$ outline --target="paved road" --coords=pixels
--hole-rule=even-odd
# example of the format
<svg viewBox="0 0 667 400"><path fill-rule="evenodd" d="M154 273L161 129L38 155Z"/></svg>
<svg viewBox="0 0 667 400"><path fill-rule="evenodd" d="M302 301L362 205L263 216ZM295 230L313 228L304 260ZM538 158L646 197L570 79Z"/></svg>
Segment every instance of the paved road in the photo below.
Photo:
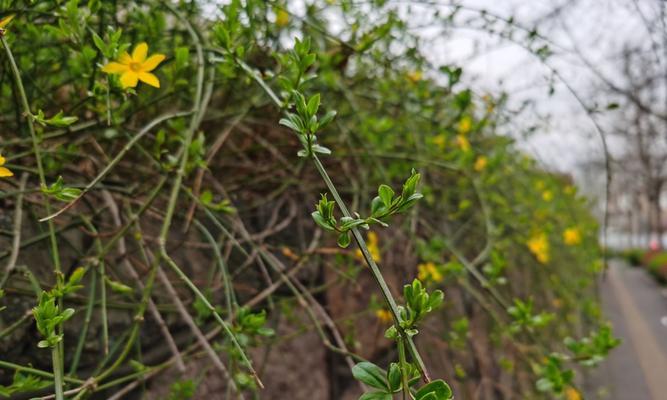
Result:
<svg viewBox="0 0 667 400"><path fill-rule="evenodd" d="M612 262L607 276L600 284L602 306L606 316L613 324L615 335L623 339L623 343L611 353L607 361L591 374L586 390L588 399L625 400L667 400L667 291L659 285L642 269L627 267L619 262Z"/></svg>

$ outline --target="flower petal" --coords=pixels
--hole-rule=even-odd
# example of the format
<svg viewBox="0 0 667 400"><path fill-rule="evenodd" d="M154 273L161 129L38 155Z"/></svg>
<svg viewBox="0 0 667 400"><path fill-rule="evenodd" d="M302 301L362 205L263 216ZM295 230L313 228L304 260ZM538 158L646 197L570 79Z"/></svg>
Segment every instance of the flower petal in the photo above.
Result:
<svg viewBox="0 0 667 400"><path fill-rule="evenodd" d="M0 19L0 28L3 28L9 24L14 17L16 15L10 15Z"/></svg>
<svg viewBox="0 0 667 400"><path fill-rule="evenodd" d="M9 177L13 176L13 173L8 169L4 167L0 167L0 177Z"/></svg>
<svg viewBox="0 0 667 400"><path fill-rule="evenodd" d="M132 62L132 58L128 52L126 51L124 51L119 57L118 61L119 63L128 65Z"/></svg>
<svg viewBox="0 0 667 400"><path fill-rule="evenodd" d="M135 62L139 63L143 63L146 59L147 54L148 50L148 46L146 42L142 42L135 47L132 54L132 60Z"/></svg>
<svg viewBox="0 0 667 400"><path fill-rule="evenodd" d="M145 72L149 72L155 69L166 57L165 55L161 54L155 54L151 56L142 64L142 70Z"/></svg>
<svg viewBox="0 0 667 400"><path fill-rule="evenodd" d="M129 68L127 64L123 64L116 62L109 62L109 63L102 67L102 71L106 73L113 74L117 74L122 73L129 70Z"/></svg>
<svg viewBox="0 0 667 400"><path fill-rule="evenodd" d="M4 165L5 164L6 160L3 156L0 155L0 166Z"/></svg>
<svg viewBox="0 0 667 400"><path fill-rule="evenodd" d="M135 72L128 70L121 75L120 81L123 88L136 87L138 82L138 76Z"/></svg>
<svg viewBox="0 0 667 400"><path fill-rule="evenodd" d="M160 87L160 83L158 78L153 74L148 72L142 72L138 73L138 79L145 83L146 83L154 87L159 88Z"/></svg>

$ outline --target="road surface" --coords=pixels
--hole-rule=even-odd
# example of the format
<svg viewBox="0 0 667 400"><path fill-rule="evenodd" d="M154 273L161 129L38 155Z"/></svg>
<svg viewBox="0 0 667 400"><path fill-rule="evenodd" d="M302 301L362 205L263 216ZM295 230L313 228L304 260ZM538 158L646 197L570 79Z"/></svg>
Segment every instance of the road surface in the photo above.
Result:
<svg viewBox="0 0 667 400"><path fill-rule="evenodd" d="M618 261L611 261L608 273L600 284L602 306L606 317L612 322L615 335L623 340L622 344L611 352L609 358L590 375L586 387L587 399L626 400L667 400L667 290L656 283L644 269L628 267Z"/></svg>

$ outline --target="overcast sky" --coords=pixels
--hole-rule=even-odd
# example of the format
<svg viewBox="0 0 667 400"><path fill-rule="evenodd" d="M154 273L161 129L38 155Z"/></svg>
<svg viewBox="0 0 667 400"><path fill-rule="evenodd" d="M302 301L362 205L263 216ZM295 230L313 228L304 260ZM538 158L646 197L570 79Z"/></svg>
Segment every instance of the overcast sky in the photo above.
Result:
<svg viewBox="0 0 667 400"><path fill-rule="evenodd" d="M582 57L611 78L619 78L615 61L625 42L646 39L646 28L636 7L645 14L654 13L657 0L484 0L462 0L456 3L463 6L457 21L460 28L449 31L449 35L443 35L440 29L421 29L420 34L427 40L428 54L436 65L453 63L462 65L466 71L465 80L479 93L498 93L505 91L510 94L511 105L517 109L525 100L534 104L508 127L508 133L516 136L536 122L541 126L537 133L521 141L521 146L534 155L551 169L577 174L582 162L603 157L601 143L590 118L566 86L557 78L554 82L555 93L549 96L549 88L552 75L548 67L518 43L514 43L479 29L470 29L467 19L480 13L466 9L482 10L506 18L512 17L516 23L530 29L534 27L552 43L551 50L555 53L545 61L555 69L589 107L596 103L604 107L609 99L593 97L600 82L587 66ZM419 6L418 2L396 1L397 5L405 11L411 7L411 23L424 25L425 21L432 20L433 6ZM604 128L609 121L604 115L598 115L599 120ZM452 7L440 7L450 11Z"/></svg>

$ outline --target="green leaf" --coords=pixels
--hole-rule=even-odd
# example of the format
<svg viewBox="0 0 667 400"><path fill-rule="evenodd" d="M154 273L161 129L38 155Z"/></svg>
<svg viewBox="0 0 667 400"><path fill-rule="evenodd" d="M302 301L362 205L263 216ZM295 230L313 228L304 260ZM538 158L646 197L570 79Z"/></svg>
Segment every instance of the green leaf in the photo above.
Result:
<svg viewBox="0 0 667 400"><path fill-rule="evenodd" d="M122 283L118 282L112 280L107 277L105 277L105 281L113 291L122 294L130 294L134 291L133 290L132 288Z"/></svg>
<svg viewBox="0 0 667 400"><path fill-rule="evenodd" d="M412 174L406 181L403 186L402 197L406 201L415 193L417 185L420 179L420 174L413 170L412 169Z"/></svg>
<svg viewBox="0 0 667 400"><path fill-rule="evenodd" d="M326 147L316 144L315 144L311 146L311 148L313 152L322 154L329 155L332 153L330 149Z"/></svg>
<svg viewBox="0 0 667 400"><path fill-rule="evenodd" d="M58 192L54 194L54 197L59 200L65 202L69 202L74 200L79 197L80 193L81 195L81 190L77 188L73 188L69 187L68 188L64 188Z"/></svg>
<svg viewBox="0 0 667 400"><path fill-rule="evenodd" d="M380 197L381 196L377 196L372 200L371 205L371 215L373 216L377 216L383 213L386 209L382 200Z"/></svg>
<svg viewBox="0 0 667 400"><path fill-rule="evenodd" d="M338 237L337 242L339 247L343 248L347 248L349 245L351 241L350 237L349 232L342 232Z"/></svg>
<svg viewBox="0 0 667 400"><path fill-rule="evenodd" d="M355 365L352 369L352 373L354 378L374 388L386 390L389 389L386 381L384 371L376 365L370 362L362 362Z"/></svg>
<svg viewBox="0 0 667 400"><path fill-rule="evenodd" d="M393 325L386 329L386 330L384 334L385 338L393 340L397 340L399 337L398 331L396 327L396 326Z"/></svg>
<svg viewBox="0 0 667 400"><path fill-rule="evenodd" d="M417 392L416 396L416 400L447 400L451 398L453 393L449 385L442 380L435 380L420 388Z"/></svg>
<svg viewBox="0 0 667 400"><path fill-rule="evenodd" d="M101 37L93 30L91 30L93 41L95 45L98 49L105 57L108 56L107 51L107 47L105 43Z"/></svg>
<svg viewBox="0 0 667 400"><path fill-rule="evenodd" d="M368 392L370 393L365 393L358 399L361 400L392 400L393 396L390 394L386 392Z"/></svg>
<svg viewBox="0 0 667 400"><path fill-rule="evenodd" d="M429 300L429 306L433 309L437 308L443 302L444 298L444 293L440 290L436 290L430 295Z"/></svg>
<svg viewBox="0 0 667 400"><path fill-rule="evenodd" d="M200 196L200 201L205 205L209 204L211 203L213 199L213 195L211 191L210 190L206 190L202 192Z"/></svg>
<svg viewBox="0 0 667 400"><path fill-rule="evenodd" d="M64 310L61 315L62 317L62 321L64 321L70 318L75 312L75 310L71 308L68 308Z"/></svg>
<svg viewBox="0 0 667 400"><path fill-rule="evenodd" d="M392 200L394 196L394 190L390 187L386 185L383 184L379 186L378 191L379 196L386 207L389 208L391 205Z"/></svg>
<svg viewBox="0 0 667 400"><path fill-rule="evenodd" d="M320 105L320 93L316 94L310 98L307 105L307 109L309 116L313 116L316 115Z"/></svg>
<svg viewBox="0 0 667 400"><path fill-rule="evenodd" d="M329 124L334 118L337 114L337 112L332 110L328 112L319 120L318 125L318 129L322 128Z"/></svg>
<svg viewBox="0 0 667 400"><path fill-rule="evenodd" d="M366 223L365 220L361 219L353 219L351 218L347 219L341 218L341 220L340 220L342 224L339 228L344 231L348 231L355 227L362 225Z"/></svg>
<svg viewBox="0 0 667 400"><path fill-rule="evenodd" d="M316 223L318 225L324 229L329 231L333 231L335 230L333 226L326 220L323 218L319 211L314 211L311 215L314 220Z"/></svg>
<svg viewBox="0 0 667 400"><path fill-rule="evenodd" d="M42 110L39 110L37 115L32 117L36 120L35 121L45 126L47 125L55 127L66 127L78 121L78 117L72 117L64 116L63 110L57 113L57 114L47 120Z"/></svg>
<svg viewBox="0 0 667 400"><path fill-rule="evenodd" d="M391 363L389 370L387 374L387 378L391 392L398 392L401 388L401 371L399 365L396 363Z"/></svg>
<svg viewBox="0 0 667 400"><path fill-rule="evenodd" d="M81 280L85 274L87 270L83 267L77 267L72 273L69 279L67 284L68 286L73 285L77 285Z"/></svg>
<svg viewBox="0 0 667 400"><path fill-rule="evenodd" d="M288 117L287 118L283 118L279 120L279 124L289 128L290 129L298 133L302 133L303 130L301 126L299 126L299 122L301 122L296 115L288 115Z"/></svg>

